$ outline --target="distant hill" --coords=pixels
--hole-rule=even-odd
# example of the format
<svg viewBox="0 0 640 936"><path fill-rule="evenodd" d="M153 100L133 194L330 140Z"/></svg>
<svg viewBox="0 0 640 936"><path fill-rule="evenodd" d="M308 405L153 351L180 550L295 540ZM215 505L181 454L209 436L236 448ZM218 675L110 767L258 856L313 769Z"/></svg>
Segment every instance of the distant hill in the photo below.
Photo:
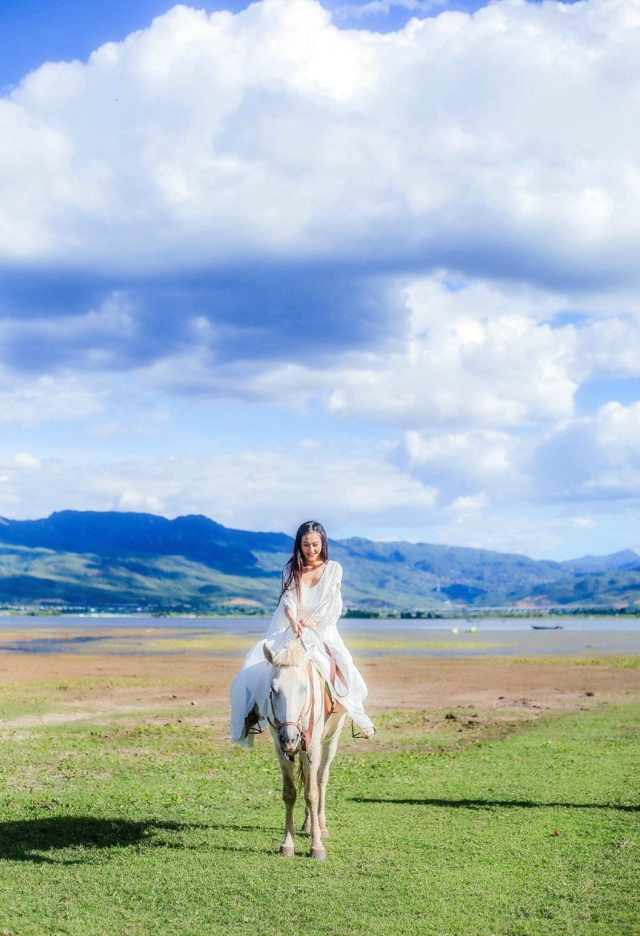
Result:
<svg viewBox="0 0 640 936"><path fill-rule="evenodd" d="M589 607L595 608L602 607L620 608L640 604L640 565L631 570L624 569L610 570L583 575L579 574L558 582L536 587L531 592L531 601L543 607L550 605Z"/></svg>
<svg viewBox="0 0 640 936"><path fill-rule="evenodd" d="M617 569L624 570L640 569L640 556L632 550L629 549L605 556L596 556L588 555L581 558L563 562L562 566L572 571L580 573L599 573Z"/></svg>
<svg viewBox="0 0 640 936"><path fill-rule="evenodd" d="M258 563L254 552L285 552L290 549L291 538L283 534L255 533L229 529L203 516L186 516L172 520L149 514L110 512L89 512L63 511L52 514L49 518L30 521L18 521L0 518L0 542L27 547L40 547L59 552L89 553L105 557L178 555L226 573L250 576L256 574Z"/></svg>
<svg viewBox="0 0 640 936"><path fill-rule="evenodd" d="M529 593L536 585L561 580L567 574L558 563L533 560L521 555L499 553L485 550L403 542L376 542L363 539L350 539L332 543L332 555L344 565L349 594L361 605L375 607L378 602L402 608L409 606L438 607L447 602L457 602L463 604L493 606L512 602L511 596Z"/></svg>
<svg viewBox="0 0 640 936"><path fill-rule="evenodd" d="M137 608L148 610L188 610L224 613L234 609L267 614L277 601L282 567L290 554L293 539L284 533L263 533L230 529L203 516L186 516L173 519L138 513L61 511L45 519L22 521L0 518L0 602L10 606ZM381 610L442 609L449 606L490 607L512 605L632 604L640 599L640 556L629 550L606 557L588 557L564 563L537 561L521 555L420 543L380 542L356 538L330 542L331 556L341 562L345 570L345 598L348 607Z"/></svg>

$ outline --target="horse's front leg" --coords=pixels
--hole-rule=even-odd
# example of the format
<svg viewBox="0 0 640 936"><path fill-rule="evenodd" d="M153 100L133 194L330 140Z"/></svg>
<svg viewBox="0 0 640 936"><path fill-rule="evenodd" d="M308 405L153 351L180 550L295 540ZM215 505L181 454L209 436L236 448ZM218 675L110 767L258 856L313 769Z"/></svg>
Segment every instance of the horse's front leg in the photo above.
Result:
<svg viewBox="0 0 640 936"><path fill-rule="evenodd" d="M311 840L310 857L316 860L325 860L326 852L322 842L321 832L318 814L318 803L319 799L318 788L317 770L321 749L318 737L318 743L314 744L308 754L302 757L305 785L306 823Z"/></svg>
<svg viewBox="0 0 640 936"><path fill-rule="evenodd" d="M322 739L320 763L317 773L318 785L318 816L321 834L323 838L329 837L329 832L326 823L326 794L331 764L336 754L340 735L346 719L346 710L337 702L333 712L326 717ZM311 824L308 808L305 813L305 819L301 831L310 834Z"/></svg>
<svg viewBox="0 0 640 936"><path fill-rule="evenodd" d="M341 707L328 717L325 727L325 732L322 749L322 755L318 772L318 818L321 836L326 839L329 835L326 823L326 793L331 765L336 753L340 736L346 717L346 711Z"/></svg>
<svg viewBox="0 0 640 936"><path fill-rule="evenodd" d="M286 758L282 752L277 738L275 738L274 743L282 771L283 783L282 795L285 806L285 827L284 838L279 850L280 855L284 857L293 857L295 853L295 836L294 809L297 793L294 772L294 763Z"/></svg>

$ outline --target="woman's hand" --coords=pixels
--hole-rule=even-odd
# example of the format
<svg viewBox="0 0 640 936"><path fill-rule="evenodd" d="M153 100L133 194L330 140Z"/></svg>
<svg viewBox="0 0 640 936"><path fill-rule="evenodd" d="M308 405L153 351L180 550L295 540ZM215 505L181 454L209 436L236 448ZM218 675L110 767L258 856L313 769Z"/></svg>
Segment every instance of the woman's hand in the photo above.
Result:
<svg viewBox="0 0 640 936"><path fill-rule="evenodd" d="M308 618L303 618L305 619L301 619L299 623L301 624L302 628L309 628L316 627L318 622L312 619Z"/></svg>
<svg viewBox="0 0 640 936"><path fill-rule="evenodd" d="M301 622L295 619L291 619L290 626L296 638L300 637L303 631L303 626Z"/></svg>
<svg viewBox="0 0 640 936"><path fill-rule="evenodd" d="M318 622L310 618L296 619L290 609L286 607L285 614L289 622L290 626L296 638L300 637L302 634L304 629L318 626Z"/></svg>
<svg viewBox="0 0 640 936"><path fill-rule="evenodd" d="M300 637L303 629L302 623L296 619L292 611L289 607L285 607L285 615L288 621L289 621L289 625L293 633L296 638Z"/></svg>

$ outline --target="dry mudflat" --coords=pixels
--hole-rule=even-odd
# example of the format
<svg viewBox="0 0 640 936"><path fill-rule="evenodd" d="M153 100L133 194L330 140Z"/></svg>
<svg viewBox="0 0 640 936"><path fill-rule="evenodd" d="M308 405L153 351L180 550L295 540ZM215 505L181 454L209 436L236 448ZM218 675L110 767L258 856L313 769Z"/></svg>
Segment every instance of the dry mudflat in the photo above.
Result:
<svg viewBox="0 0 640 936"><path fill-rule="evenodd" d="M172 720L210 725L214 737L223 741L227 736L228 688L241 663L242 655L90 655L67 653L38 653L0 652L0 678L4 699L34 700L34 705L3 710L2 730L8 732L49 724L84 721L98 723L115 718L166 722ZM370 691L368 707L373 717L383 725L393 721L393 712L422 713L417 722L459 719L464 726L468 716L479 719L478 726L532 719L555 712L578 710L640 696L640 667L637 660L614 657L590 661L565 656L537 660L500 657L441 658L425 655L380 655L358 661Z"/></svg>

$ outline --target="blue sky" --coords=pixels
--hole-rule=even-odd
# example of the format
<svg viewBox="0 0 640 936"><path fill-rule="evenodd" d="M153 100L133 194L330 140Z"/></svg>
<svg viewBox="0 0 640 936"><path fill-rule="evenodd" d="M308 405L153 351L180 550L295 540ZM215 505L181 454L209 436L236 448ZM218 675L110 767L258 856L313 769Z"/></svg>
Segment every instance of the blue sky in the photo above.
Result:
<svg viewBox="0 0 640 936"><path fill-rule="evenodd" d="M238 528L290 530L309 516L318 516L335 536L360 535L476 546L557 559L640 547L640 349L637 258L640 238L640 136L635 115L640 83L640 17L634 0L450 5L412 0L320 4L313 0L261 0L257 5L63 2L4 3L0 9L0 122L4 144L0 159L0 516L38 517L63 508L145 510L170 516L196 511Z"/></svg>

